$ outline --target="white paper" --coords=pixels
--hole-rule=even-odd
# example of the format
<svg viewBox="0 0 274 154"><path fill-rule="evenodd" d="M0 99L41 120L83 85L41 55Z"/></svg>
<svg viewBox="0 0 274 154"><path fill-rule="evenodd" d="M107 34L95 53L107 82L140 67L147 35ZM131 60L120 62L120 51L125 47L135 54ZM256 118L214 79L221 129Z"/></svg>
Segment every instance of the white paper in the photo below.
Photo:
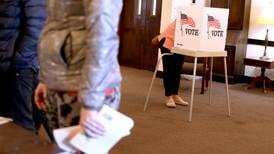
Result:
<svg viewBox="0 0 274 154"><path fill-rule="evenodd" d="M130 130L134 124L133 120L125 115L111 108L106 105L100 110L99 115L99 120L105 127L106 131L105 135L96 139L88 137L84 134L80 126L76 126L59 129L54 130L54 135L56 142L59 147L65 151L73 153L78 149L88 154L104 154L108 152L121 138L126 136L130 134Z"/></svg>
<svg viewBox="0 0 274 154"><path fill-rule="evenodd" d="M66 127L67 128L56 129L53 131L54 137L57 144L61 149L68 152L73 153L77 151L77 149L70 145L69 141L69 137L71 136L73 132L78 131L80 128L79 124L78 126Z"/></svg>
<svg viewBox="0 0 274 154"><path fill-rule="evenodd" d="M13 121L12 119L3 117L0 116L0 125Z"/></svg>
<svg viewBox="0 0 274 154"><path fill-rule="evenodd" d="M113 130L111 131L107 131L107 133L102 137L96 139L88 137L83 133L80 133L70 140L71 145L75 146L78 149L83 152L89 154L104 154L108 153L111 148L123 137L130 134L128 131L126 134L121 134L121 132Z"/></svg>
<svg viewBox="0 0 274 154"><path fill-rule="evenodd" d="M121 138L130 134L130 130L133 126L133 120L130 118L111 108L105 105L103 107L99 113L100 117L102 117L98 120L104 125L106 130L106 134L103 136L96 139L87 137L84 133L80 133L78 134L70 140L70 142L73 146L82 151L89 154L103 154L108 153L108 152Z"/></svg>

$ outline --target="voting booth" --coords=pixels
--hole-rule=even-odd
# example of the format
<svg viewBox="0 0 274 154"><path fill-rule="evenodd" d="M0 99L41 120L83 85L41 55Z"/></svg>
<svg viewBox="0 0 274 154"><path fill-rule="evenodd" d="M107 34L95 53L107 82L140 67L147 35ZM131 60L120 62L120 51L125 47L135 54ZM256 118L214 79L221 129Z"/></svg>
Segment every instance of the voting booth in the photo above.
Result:
<svg viewBox="0 0 274 154"><path fill-rule="evenodd" d="M177 8L176 29L175 31L174 46L179 48L192 50L207 51L223 51L225 47L226 38L227 32L227 28L229 9L214 8L204 7L194 5L190 6L181 7Z"/></svg>
<svg viewBox="0 0 274 154"><path fill-rule="evenodd" d="M211 103L212 87L212 83L213 57L224 57L224 67L226 88L227 108L227 115L230 116L230 105L228 84L227 69L226 59L227 53L224 49L225 49L226 38L227 32L227 27L229 10L227 9L201 7L193 5L189 7L182 7L177 9L177 13L175 33L174 46L171 50L171 52L188 56L194 57L194 62L193 77L195 78L196 74L197 62L197 57L210 57L210 86L209 103ZM192 85L189 116L189 121L191 121L192 117L194 94L195 80L192 80Z"/></svg>
<svg viewBox="0 0 274 154"><path fill-rule="evenodd" d="M227 66L226 62L227 52L225 51L225 47L227 31L227 27L229 10L227 9L215 8L204 7L194 5L190 6L185 6L177 8L177 14L175 31L174 42L174 46L171 50L171 53L165 53L160 56L157 63L149 89L146 99L144 107L144 111L146 111L152 87L159 65L163 56L173 55L174 53L192 57L194 58L193 80L196 77L197 61L197 57L204 57L211 58L210 63L210 74L209 103L211 103L212 87L212 78L213 62L213 58L218 57L222 57L224 60L224 67L226 88L227 108L227 115L230 116L230 105L228 83L227 70ZM194 98L195 80L192 81L191 96L189 114L189 121L193 120L192 119L193 102Z"/></svg>

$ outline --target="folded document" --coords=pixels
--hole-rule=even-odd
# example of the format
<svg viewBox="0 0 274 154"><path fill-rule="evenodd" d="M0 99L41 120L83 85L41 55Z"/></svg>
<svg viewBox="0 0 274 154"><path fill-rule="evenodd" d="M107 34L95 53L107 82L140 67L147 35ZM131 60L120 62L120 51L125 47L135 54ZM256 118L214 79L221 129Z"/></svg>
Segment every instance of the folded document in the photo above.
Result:
<svg viewBox="0 0 274 154"><path fill-rule="evenodd" d="M80 126L76 126L63 128L54 130L54 136L57 143L60 148L68 152L74 152L79 150L85 153L92 154L104 154L108 152L120 139L130 134L130 130L131 130L134 124L133 120L125 115L111 108L106 105L100 110L99 115L99 121L105 126L106 132L104 136L95 139L86 136Z"/></svg>

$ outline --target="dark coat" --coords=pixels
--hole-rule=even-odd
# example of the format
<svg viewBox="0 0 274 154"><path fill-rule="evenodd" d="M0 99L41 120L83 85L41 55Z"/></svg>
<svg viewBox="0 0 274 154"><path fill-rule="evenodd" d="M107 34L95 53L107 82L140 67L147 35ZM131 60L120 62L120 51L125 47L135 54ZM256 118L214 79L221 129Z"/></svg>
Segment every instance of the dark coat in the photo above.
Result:
<svg viewBox="0 0 274 154"><path fill-rule="evenodd" d="M2 75L13 66L15 69L19 69L32 68L36 70L38 68L37 53L37 44L39 36L44 24L46 17L46 4L45 0L0 0L0 75Z"/></svg>

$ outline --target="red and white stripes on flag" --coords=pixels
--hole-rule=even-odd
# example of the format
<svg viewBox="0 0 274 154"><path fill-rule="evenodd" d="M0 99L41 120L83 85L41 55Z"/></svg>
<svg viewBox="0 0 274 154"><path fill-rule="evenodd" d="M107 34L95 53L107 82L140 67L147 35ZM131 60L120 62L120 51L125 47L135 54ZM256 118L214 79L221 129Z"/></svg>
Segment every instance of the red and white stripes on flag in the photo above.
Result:
<svg viewBox="0 0 274 154"><path fill-rule="evenodd" d="M218 19L216 19L212 16L208 15L208 27L215 27L217 29L221 29L221 25Z"/></svg>
<svg viewBox="0 0 274 154"><path fill-rule="evenodd" d="M192 27L195 27L195 23L193 19L190 17L189 17L185 14L181 14L181 25L188 25Z"/></svg>

